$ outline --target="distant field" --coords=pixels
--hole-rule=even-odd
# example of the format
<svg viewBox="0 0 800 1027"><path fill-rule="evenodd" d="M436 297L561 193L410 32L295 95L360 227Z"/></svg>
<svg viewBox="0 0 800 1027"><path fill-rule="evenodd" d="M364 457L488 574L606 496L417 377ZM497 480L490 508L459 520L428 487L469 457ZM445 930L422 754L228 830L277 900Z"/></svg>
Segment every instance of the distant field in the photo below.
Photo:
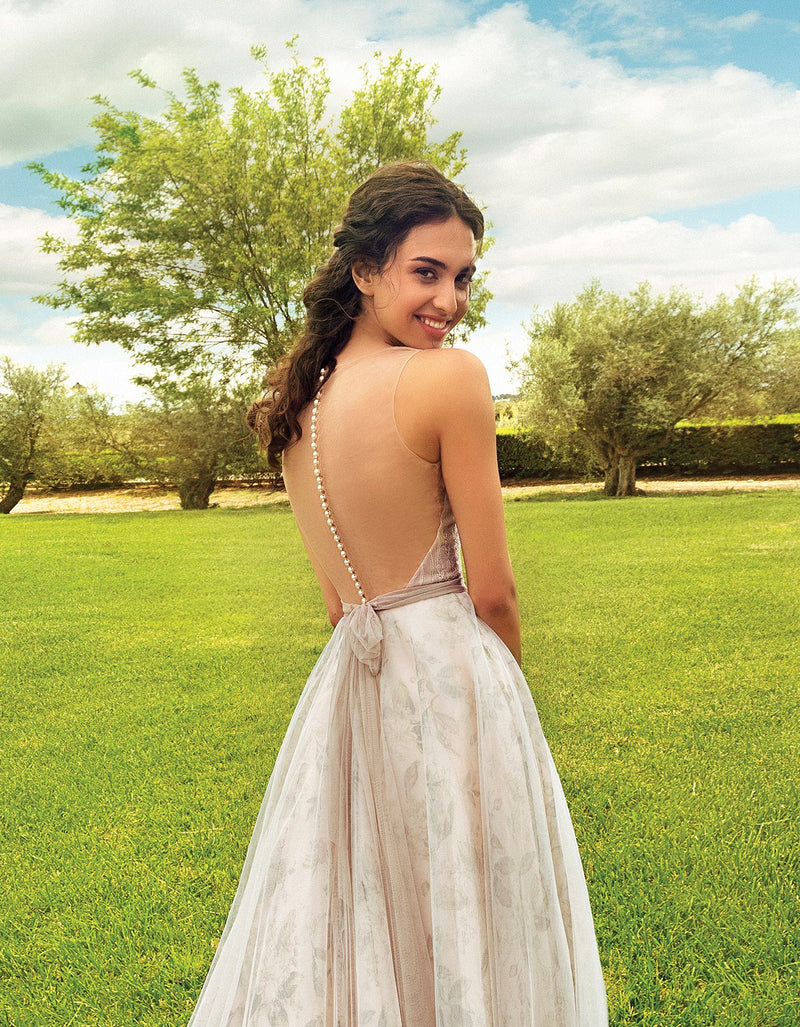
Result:
<svg viewBox="0 0 800 1027"><path fill-rule="evenodd" d="M280 506L208 511L16 516L0 519L3 609L0 631L0 866L4 898L0 912L0 1024L4 1027L179 1027L185 1025L226 914L269 771L303 682L328 634L325 617L287 508ZM592 502L550 490L542 503L526 497L507 505L510 539L523 604L525 668L571 804L589 879L614 1025L796 1027L800 1020L800 833L798 798L800 698L800 502L788 491Z"/></svg>

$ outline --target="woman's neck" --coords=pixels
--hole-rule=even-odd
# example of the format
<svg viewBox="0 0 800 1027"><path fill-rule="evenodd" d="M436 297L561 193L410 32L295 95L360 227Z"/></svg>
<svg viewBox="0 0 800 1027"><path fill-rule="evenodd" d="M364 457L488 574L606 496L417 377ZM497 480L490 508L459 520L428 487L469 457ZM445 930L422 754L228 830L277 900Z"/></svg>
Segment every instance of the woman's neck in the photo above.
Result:
<svg viewBox="0 0 800 1027"><path fill-rule="evenodd" d="M361 313L355 323L349 339L337 357L337 363L347 363L392 347L392 343L388 341L377 325L373 323L367 313Z"/></svg>

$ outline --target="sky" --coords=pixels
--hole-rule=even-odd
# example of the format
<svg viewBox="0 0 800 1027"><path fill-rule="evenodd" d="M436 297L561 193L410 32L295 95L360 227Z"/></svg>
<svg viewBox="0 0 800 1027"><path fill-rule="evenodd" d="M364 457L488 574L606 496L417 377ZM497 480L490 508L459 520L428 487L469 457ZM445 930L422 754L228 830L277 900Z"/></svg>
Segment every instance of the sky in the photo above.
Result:
<svg viewBox="0 0 800 1027"><path fill-rule="evenodd" d="M250 54L252 44L266 44L273 69L286 62L285 42L297 35L301 57L324 57L332 80L332 111L360 83L360 68L378 50L437 67L441 91L433 139L461 130L470 161L460 181L487 212L495 242L484 261L495 297L488 309L489 324L467 344L485 362L495 394L514 392L515 378L507 366L526 349L525 322L559 302L569 302L594 277L611 290L627 292L646 279L660 292L677 284L709 300L756 277L765 285L800 273L800 7L795 0L543 0L501 3L472 0L220 0L126 0L0 0L0 353L24 364L64 363L70 384L93 385L121 401L138 398L127 356L112 344L88 348L71 340L70 315L31 302L59 279L54 259L41 253L36 241L45 231L68 237L71 230L49 191L25 167L33 159L72 175L92 156L93 95L103 95L117 106L157 114L154 91L143 91L127 74L139 67L167 88L180 90L181 70L188 67L226 87L260 88L260 70Z"/></svg>

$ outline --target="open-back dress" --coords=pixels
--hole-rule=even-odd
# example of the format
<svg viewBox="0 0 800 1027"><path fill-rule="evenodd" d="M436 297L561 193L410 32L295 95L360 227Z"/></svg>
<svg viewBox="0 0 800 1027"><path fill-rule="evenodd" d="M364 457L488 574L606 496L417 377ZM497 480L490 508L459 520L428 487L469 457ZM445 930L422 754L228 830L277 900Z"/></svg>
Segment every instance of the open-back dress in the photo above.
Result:
<svg viewBox="0 0 800 1027"><path fill-rule="evenodd" d="M584 876L567 805L526 681L503 641L477 617L462 580L457 530L438 464L426 461L407 448L394 420L397 385L415 350L388 348L345 364L331 374L301 420L303 435L284 453L284 476L301 535L315 565L335 586L345 610L300 697L270 779L233 905L189 1027L606 1027L605 992Z"/></svg>

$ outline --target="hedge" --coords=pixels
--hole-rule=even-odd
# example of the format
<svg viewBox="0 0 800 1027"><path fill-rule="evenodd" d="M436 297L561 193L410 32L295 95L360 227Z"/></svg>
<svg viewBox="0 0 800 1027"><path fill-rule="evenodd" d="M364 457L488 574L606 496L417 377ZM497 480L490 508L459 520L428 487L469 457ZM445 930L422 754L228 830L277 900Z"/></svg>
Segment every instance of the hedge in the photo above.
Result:
<svg viewBox="0 0 800 1027"><path fill-rule="evenodd" d="M501 479L542 478L558 478L583 476L592 471L591 461L580 447L575 445L556 448L549 445L534 431L509 428L500 428L496 436L498 464Z"/></svg>
<svg viewBox="0 0 800 1027"><path fill-rule="evenodd" d="M671 474L749 474L788 473L800 470L800 424L768 423L767 424L703 425L676 428L670 442L642 461L642 471Z"/></svg>
<svg viewBox="0 0 800 1027"><path fill-rule="evenodd" d="M638 462L641 475L752 474L789 473L800 472L800 423L773 423L764 424L701 425L680 427L674 431L672 440ZM573 478L598 475L598 468L577 444L552 447L532 430L501 428L497 434L497 452L500 475L503 480ZM55 454L44 460L35 484L53 488L99 488L117 485L142 475L123 458L109 451L94 454L75 452ZM238 480L274 482L275 476L253 449L251 466L244 460L233 474L221 476L220 485L228 477Z"/></svg>
<svg viewBox="0 0 800 1027"><path fill-rule="evenodd" d="M638 462L639 471L644 475L747 474L800 473L800 423L773 423L763 424L743 424L686 426L675 429L671 441ZM505 480L529 478L582 477L597 471L588 457L576 449L553 450L533 431L502 429L497 434L498 464L501 478Z"/></svg>

